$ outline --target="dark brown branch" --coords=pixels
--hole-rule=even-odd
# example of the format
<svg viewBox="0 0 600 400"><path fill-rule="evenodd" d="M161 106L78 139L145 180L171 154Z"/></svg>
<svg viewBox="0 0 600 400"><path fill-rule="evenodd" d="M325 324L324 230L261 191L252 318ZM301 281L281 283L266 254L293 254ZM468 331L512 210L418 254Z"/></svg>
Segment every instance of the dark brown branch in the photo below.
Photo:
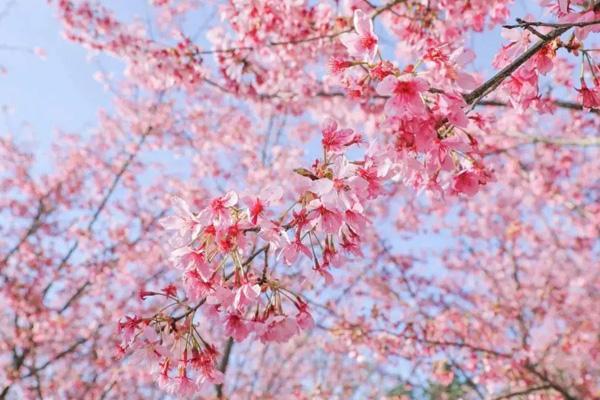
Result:
<svg viewBox="0 0 600 400"><path fill-rule="evenodd" d="M517 24L511 25L503 25L504 28L511 29L519 28L536 27L544 27L561 28L584 27L597 24L600 24L600 20L596 20L583 22L565 23L556 23L538 22L540 21L532 22L526 21L520 18L516 18Z"/></svg>
<svg viewBox="0 0 600 400"><path fill-rule="evenodd" d="M0 264L1 265L6 265L11 256L18 251L23 244L29 237L35 233L40 226L42 217L46 211L43 198L42 197L39 201L37 212L33 218L31 223L26 231L16 244L5 256Z"/></svg>
<svg viewBox="0 0 600 400"><path fill-rule="evenodd" d="M567 101L559 100L554 100L553 103L556 107L576 111L585 111L581 104ZM507 107L510 105L505 102L497 100L481 100L476 105L487 106ZM600 115L600 109L590 109L589 112Z"/></svg>
<svg viewBox="0 0 600 400"><path fill-rule="evenodd" d="M517 138L528 139L528 141L515 144L509 147L493 149L483 154L485 156L489 156L497 154L505 153L511 150L517 149L523 146L537 144L545 144L559 146L589 147L600 146L600 138L593 137L579 138L550 137L536 136L528 136L524 135Z"/></svg>
<svg viewBox="0 0 600 400"><path fill-rule="evenodd" d="M233 344L233 338L229 337L225 345L225 346L222 358L218 367L218 370L225 374L227 369L230 357ZM223 384L219 384L215 386L217 398L222 399L223 397Z"/></svg>
<svg viewBox="0 0 600 400"><path fill-rule="evenodd" d="M532 373L546 384L551 388L562 395L565 400L578 400L578 398L571 395L567 389L553 381L544 373L537 370L534 365L530 364L526 364L526 369Z"/></svg>
<svg viewBox="0 0 600 400"><path fill-rule="evenodd" d="M15 348L12 349L13 355L13 370L18 372L18 371L24 363L25 359L29 352L29 348L25 348L21 354L18 354ZM0 400L4 400L8 394L13 384L9 384L3 388L3 389L0 393Z"/></svg>
<svg viewBox="0 0 600 400"><path fill-rule="evenodd" d="M268 250L269 246L270 245L266 245L262 247L249 256L247 260L246 259L242 265L244 267L248 265L259 255L264 252Z"/></svg>
<svg viewBox="0 0 600 400"><path fill-rule="evenodd" d="M188 316L193 313L201 306L205 303L207 299L205 298L201 300L200 300L198 304L196 306L192 307L189 308L186 312L181 315L177 317L174 317L172 321L175 322L176 322Z"/></svg>
<svg viewBox="0 0 600 400"><path fill-rule="evenodd" d="M38 367L32 367L29 373L21 377L21 379L24 379L34 375L38 372L43 370L56 361L66 356L76 350L81 344L85 343L88 339L84 338L80 338L70 346L66 349L56 355Z"/></svg>
<svg viewBox="0 0 600 400"><path fill-rule="evenodd" d="M555 107L576 111L588 111L592 113L600 115L600 109L595 109L585 110L581 104L573 102L561 100L552 100ZM482 100L477 103L478 106L509 107L510 106L507 102L496 100ZM315 95L319 97L344 97L347 95L342 92L332 92L319 91ZM375 99L380 99L385 100L389 98L389 96L384 96L375 94L369 97ZM432 88L428 92L435 93L443 93L443 90ZM462 94L465 98L469 94Z"/></svg>
<svg viewBox="0 0 600 400"><path fill-rule="evenodd" d="M470 93L464 96L465 100L468 104L476 103L496 88L507 78L545 46L552 40L558 37L570 29L571 26L556 28L547 34L546 35L546 39L540 40L496 74Z"/></svg>
<svg viewBox="0 0 600 400"><path fill-rule="evenodd" d="M115 379L109 386L107 389L105 389L99 399L99 400L103 400L108 396L110 392L114 387L117 383L117 382Z"/></svg>
<svg viewBox="0 0 600 400"><path fill-rule="evenodd" d="M499 396L499 397L494 398L494 400L500 400L512 398L514 397L527 395L535 392L540 391L551 389L551 385L542 385L544 386L539 386L526 389Z"/></svg>
<svg viewBox="0 0 600 400"><path fill-rule="evenodd" d="M371 18L374 20L375 18L384 12L388 10L389 10L393 12L392 8L397 5L406 1L407 0L394 0L385 5L378 9L374 12Z"/></svg>

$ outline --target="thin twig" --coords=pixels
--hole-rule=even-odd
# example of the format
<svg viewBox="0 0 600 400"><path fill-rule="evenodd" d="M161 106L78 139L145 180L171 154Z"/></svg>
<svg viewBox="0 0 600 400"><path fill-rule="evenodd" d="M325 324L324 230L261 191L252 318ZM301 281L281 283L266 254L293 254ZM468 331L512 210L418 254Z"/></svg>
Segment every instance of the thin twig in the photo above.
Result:
<svg viewBox="0 0 600 400"><path fill-rule="evenodd" d="M543 386L539 386L525 389L496 397L495 396L494 400L499 400L508 399L514 397L527 395L538 391L546 390L551 389L551 385L541 385Z"/></svg>

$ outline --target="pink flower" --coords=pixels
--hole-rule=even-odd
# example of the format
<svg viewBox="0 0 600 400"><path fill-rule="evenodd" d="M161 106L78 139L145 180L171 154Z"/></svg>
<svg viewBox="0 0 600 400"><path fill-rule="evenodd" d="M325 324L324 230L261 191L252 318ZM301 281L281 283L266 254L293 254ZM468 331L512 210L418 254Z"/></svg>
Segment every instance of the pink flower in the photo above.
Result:
<svg viewBox="0 0 600 400"><path fill-rule="evenodd" d="M592 22L598 20L599 14L596 7L591 7L588 12L572 13L568 14L559 19L559 23L587 23ZM585 40L590 33L596 32L600 32L600 27L596 24L591 24L581 27L577 27L575 30L575 37L581 41Z"/></svg>
<svg viewBox="0 0 600 400"><path fill-rule="evenodd" d="M357 231L364 230L369 222L369 220L364 216L362 207L358 204L355 204L352 208L345 211L345 220L346 224L350 225L353 229Z"/></svg>
<svg viewBox="0 0 600 400"><path fill-rule="evenodd" d="M303 244L300 239L296 237L294 241L285 246L282 251L284 262L288 265L293 264L296 260L299 253L302 253L311 259L312 255L308 247Z"/></svg>
<svg viewBox="0 0 600 400"><path fill-rule="evenodd" d="M378 39L373 30L372 19L361 10L354 10L354 26L355 32L345 34L340 37L341 40L350 55L358 58L364 61L371 61L374 59L377 52L378 44Z"/></svg>
<svg viewBox="0 0 600 400"><path fill-rule="evenodd" d="M188 398L194 395L199 389L196 383L187 376L185 367L180 366L178 376L174 378L169 385L169 392L179 397L184 398Z"/></svg>
<svg viewBox="0 0 600 400"><path fill-rule="evenodd" d="M205 281L209 280L213 272L213 268L210 264L206 262L204 252L196 251L190 247L183 247L173 251L171 255L175 262L175 267L184 270L196 270Z"/></svg>
<svg viewBox="0 0 600 400"><path fill-rule="evenodd" d="M555 49L550 45L546 45L537 53L533 60L537 69L541 74L545 75L552 70L554 64L554 60L556 53Z"/></svg>
<svg viewBox="0 0 600 400"><path fill-rule="evenodd" d="M472 171L468 170L464 170L454 177L453 183L452 187L455 192L459 193L463 193L469 196L472 196L476 194L479 188L479 178L477 174Z"/></svg>
<svg viewBox="0 0 600 400"><path fill-rule="evenodd" d="M220 286L216 286L214 291L207 299L207 304L220 305L224 307L227 307L232 304L235 296L231 290L227 288Z"/></svg>
<svg viewBox="0 0 600 400"><path fill-rule="evenodd" d="M308 306L305 302L300 302L297 306L299 311L296 317L296 322L299 327L304 330L311 329L314 325L314 321L311 315L308 311Z"/></svg>
<svg viewBox="0 0 600 400"><path fill-rule="evenodd" d="M326 208L320 200L315 200L309 205L312 209L309 215L312 220L313 225L319 224L322 230L326 233L333 234L337 234L343 222L342 215L338 211Z"/></svg>
<svg viewBox="0 0 600 400"><path fill-rule="evenodd" d="M329 267L327 266L332 266L336 267L340 266L343 260L340 254L330 245L326 245L324 249L322 254L323 258L323 265Z"/></svg>
<svg viewBox="0 0 600 400"><path fill-rule="evenodd" d="M245 283L237 290L233 304L234 308L239 311L243 311L247 305L252 304L259 296L261 292L261 287L257 284L252 285L249 283Z"/></svg>
<svg viewBox="0 0 600 400"><path fill-rule="evenodd" d="M315 259L315 264L313 268L314 271L320 276L324 278L326 284L328 285L332 283L333 281L333 277L329 271L327 267L327 265L322 265L316 260Z"/></svg>
<svg viewBox="0 0 600 400"><path fill-rule="evenodd" d="M144 300L148 297L154 296L159 294L159 293L151 291L145 290L143 287L138 290L138 297L140 300Z"/></svg>
<svg viewBox="0 0 600 400"><path fill-rule="evenodd" d="M378 84L376 90L379 95L386 96L390 96L390 99L386 102L385 107L386 114L391 116L409 114L414 114L419 115L425 113L426 109L421 98L421 93L427 90L429 86L425 80L418 78L411 78L405 75L398 79L394 75L389 75Z"/></svg>
<svg viewBox="0 0 600 400"><path fill-rule="evenodd" d="M237 314L228 314L225 321L225 331L227 335L232 337L236 342L240 342L246 339L250 332L248 324Z"/></svg>
<svg viewBox="0 0 600 400"><path fill-rule="evenodd" d="M209 280L205 280L195 269L190 271L185 272L183 276L183 282L186 295L192 300L195 301L202 299L209 295L213 289L213 283Z"/></svg>
<svg viewBox="0 0 600 400"><path fill-rule="evenodd" d="M463 98L460 94L452 93L447 93L440 97L439 104L441 112L446 115L449 121L455 126L465 128L468 124L468 120L465 113L464 109L466 104Z"/></svg>
<svg viewBox="0 0 600 400"><path fill-rule="evenodd" d="M238 200L237 192L231 191L222 196L212 200L210 204L206 209L202 211L200 218L201 221L206 224L212 223L216 226L229 222L231 218L230 208L237 204Z"/></svg>
<svg viewBox="0 0 600 400"><path fill-rule="evenodd" d="M123 339L123 343L127 345L133 342L136 332L140 329L139 325L144 321L137 316L130 317L126 316L124 321L118 323L118 331L121 335Z"/></svg>
<svg viewBox="0 0 600 400"><path fill-rule="evenodd" d="M174 284L170 284L165 287L161 289L161 293L162 291L166 296L173 297L173 298L177 297L177 289L175 285Z"/></svg>
<svg viewBox="0 0 600 400"><path fill-rule="evenodd" d="M346 69L352 66L352 62L337 57L333 57L329 60L328 65L329 69L331 73L331 74L335 75L339 74L345 70Z"/></svg>
<svg viewBox="0 0 600 400"><path fill-rule="evenodd" d="M589 89L586 84L584 80L581 80L581 89L576 89L579 93L580 100L584 108L592 109L593 108L600 107L600 91L597 86L593 89Z"/></svg>
<svg viewBox="0 0 600 400"><path fill-rule="evenodd" d="M369 70L370 74L373 79L378 80L383 80L385 77L394 73L396 69L392 63L388 61L381 61L374 67Z"/></svg>
<svg viewBox="0 0 600 400"><path fill-rule="evenodd" d="M431 147L428 153L430 163L431 163L434 170L440 168L446 170L450 170L454 165L451 158L452 151L457 151L463 153L470 151L470 146L463 142L462 138L456 135L442 140L436 138L429 142Z"/></svg>
<svg viewBox="0 0 600 400"><path fill-rule="evenodd" d="M263 342L273 342L282 343L286 342L294 336L298 331L298 326L295 320L283 315L276 316L272 316L266 321L267 327L265 331L260 336L260 340Z"/></svg>
<svg viewBox="0 0 600 400"><path fill-rule="evenodd" d="M262 224L260 224L261 229L259 233L260 238L263 240L273 248L281 248L283 243L284 237L283 233L284 231L280 225L274 221L268 220L264 220Z"/></svg>
<svg viewBox="0 0 600 400"><path fill-rule="evenodd" d="M380 175L379 170L372 160L367 160L363 166L357 170L357 175L359 176L366 182L367 186L366 190L364 192L368 197L370 199L376 198L383 193L383 186L381 182L382 180Z"/></svg>
<svg viewBox="0 0 600 400"><path fill-rule="evenodd" d="M509 100L514 107L520 109L526 109L532 101L537 100L539 96L538 89L538 75L535 69L521 68L511 75L511 77L507 80L506 87L511 94Z"/></svg>
<svg viewBox="0 0 600 400"><path fill-rule="evenodd" d="M323 137L322 138L322 145L326 151L337 153L343 151L345 147L358 143L361 139L359 134L355 134L352 129L344 129L338 130L337 122L333 120L327 120L322 130Z"/></svg>
<svg viewBox="0 0 600 400"><path fill-rule="evenodd" d="M261 199L257 197L257 198L253 199L249 205L248 209L252 224L256 225L258 221L258 217L262 214L266 207L265 208L265 203L261 201Z"/></svg>
<svg viewBox="0 0 600 400"><path fill-rule="evenodd" d="M200 353L197 349L192 349L192 357L190 360L190 365L195 369L201 372L202 376L200 381L208 380L211 384L219 384L223 383L223 373L215 368L216 360L218 353L213 346L209 346Z"/></svg>
<svg viewBox="0 0 600 400"><path fill-rule="evenodd" d="M356 235L350 238L345 235L343 235L343 239L341 243L340 243L343 249L348 253L354 255L358 257L363 257L363 254L360 246L360 242L358 240L354 240L354 239Z"/></svg>
<svg viewBox="0 0 600 400"><path fill-rule="evenodd" d="M501 69L507 65L530 46L532 42L537 39L532 33L526 30L519 30L503 29L500 35L511 42L503 46L501 50L497 53L492 62L492 65L496 68Z"/></svg>
<svg viewBox="0 0 600 400"><path fill-rule="evenodd" d="M218 244L221 251L225 253L229 252L236 247L243 248L247 242L246 238L244 234L246 228L250 228L252 226L243 221L244 222L237 222L229 226L225 225L221 225L219 229L217 229L216 234L216 240Z"/></svg>
<svg viewBox="0 0 600 400"><path fill-rule="evenodd" d="M244 201L248 206L248 211L250 218L251 223L255 226L258 222L260 216L261 218L269 205L273 202L280 200L283 195L283 190L279 187L268 187L264 189L260 193L258 197L249 196L245 197Z"/></svg>
<svg viewBox="0 0 600 400"><path fill-rule="evenodd" d="M195 238L201 230L202 227L197 218L191 211L188 204L182 199L178 197L173 197L171 201L174 209L175 209L175 215L173 216L166 217L160 220L161 225L167 230L173 230L177 231L181 244L188 244L192 238Z"/></svg>
<svg viewBox="0 0 600 400"><path fill-rule="evenodd" d="M165 359L159 362L160 370L159 375L157 379L157 383L160 388L164 390L169 390L171 386L171 380L168 374L171 367L171 363L169 358L165 358Z"/></svg>

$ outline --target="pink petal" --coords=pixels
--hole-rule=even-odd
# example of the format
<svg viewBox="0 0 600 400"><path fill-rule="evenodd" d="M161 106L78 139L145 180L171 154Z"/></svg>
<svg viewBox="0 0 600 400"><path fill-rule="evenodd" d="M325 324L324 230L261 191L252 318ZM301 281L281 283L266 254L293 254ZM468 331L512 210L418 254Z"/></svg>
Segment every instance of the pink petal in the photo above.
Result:
<svg viewBox="0 0 600 400"><path fill-rule="evenodd" d="M378 95L385 96L389 96L393 94L397 83L397 79L393 75L389 75L381 81L377 86L376 90Z"/></svg>
<svg viewBox="0 0 600 400"><path fill-rule="evenodd" d="M357 57L361 56L360 43L360 38L357 34L353 33L347 33L340 36L340 40L347 49L348 53L353 56L357 56Z"/></svg>
<svg viewBox="0 0 600 400"><path fill-rule="evenodd" d="M312 182L311 189L312 192L317 194L317 195L321 196L330 192L333 190L334 183L332 180L324 178L325 179L319 179Z"/></svg>
<svg viewBox="0 0 600 400"><path fill-rule="evenodd" d="M231 207L238 203L238 196L236 192L232 191L230 191L224 196L223 197L223 205L226 207Z"/></svg>
<svg viewBox="0 0 600 400"><path fill-rule="evenodd" d="M354 28L361 36L373 33L373 27L371 19L361 10L355 10L354 15Z"/></svg>

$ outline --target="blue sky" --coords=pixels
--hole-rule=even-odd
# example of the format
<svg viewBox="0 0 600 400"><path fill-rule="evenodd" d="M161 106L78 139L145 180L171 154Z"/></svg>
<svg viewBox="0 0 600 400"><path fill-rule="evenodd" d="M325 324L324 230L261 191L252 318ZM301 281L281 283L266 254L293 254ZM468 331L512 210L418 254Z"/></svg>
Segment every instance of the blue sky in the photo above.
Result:
<svg viewBox="0 0 600 400"><path fill-rule="evenodd" d="M98 108L109 105L109 96L93 78L96 66L86 61L86 52L78 46L67 42L61 36L59 23L50 7L42 2L34 0L22 0L14 3L0 23L0 63L8 72L0 77L0 105L10 107L11 112L2 116L4 134L8 123L9 132L24 135L26 139L35 139L36 144L48 143L56 128L77 132L94 125ZM25 49L31 49L37 46L44 49L48 55L47 59L43 60ZM24 50L5 50L1 46L19 46ZM0 0L0 10L7 4L8 0Z"/></svg>

